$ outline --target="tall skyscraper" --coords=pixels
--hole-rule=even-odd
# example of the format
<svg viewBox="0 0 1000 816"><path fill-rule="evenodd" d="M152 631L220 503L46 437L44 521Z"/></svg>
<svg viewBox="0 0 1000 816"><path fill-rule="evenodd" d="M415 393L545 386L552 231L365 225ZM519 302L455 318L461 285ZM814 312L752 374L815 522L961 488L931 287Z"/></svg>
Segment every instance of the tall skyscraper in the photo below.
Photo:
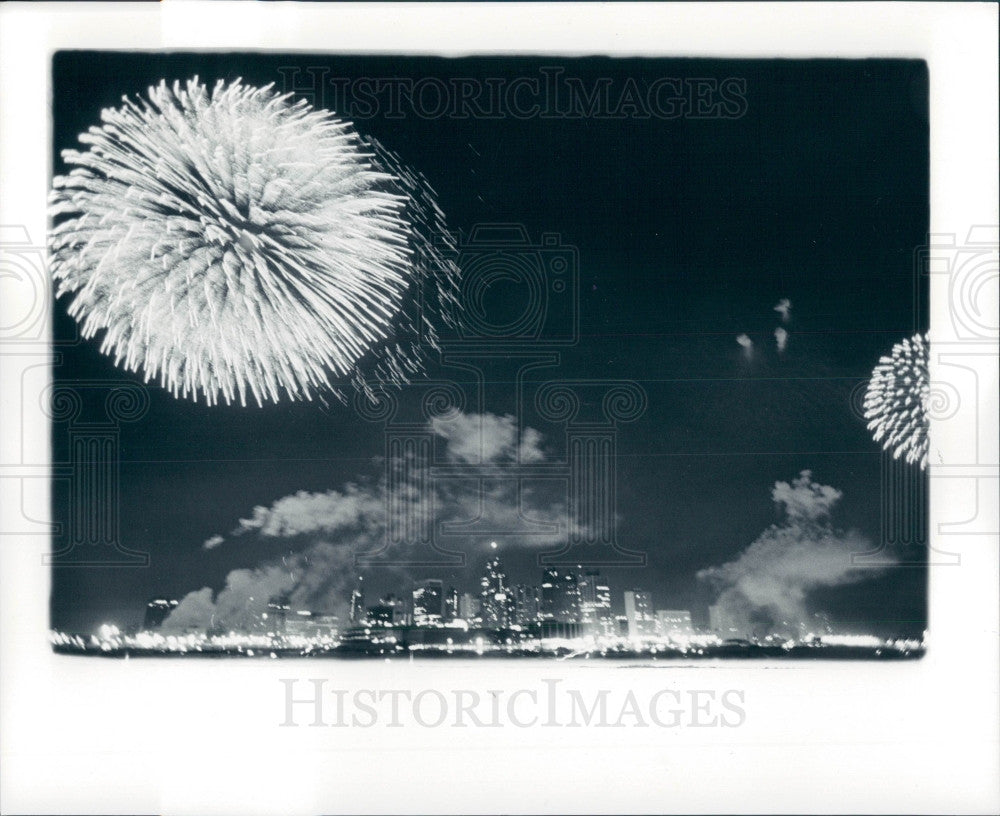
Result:
<svg viewBox="0 0 1000 816"><path fill-rule="evenodd" d="M595 616L597 620L599 636L610 638L616 636L616 626L612 611L611 590L606 580L597 576L595 584Z"/></svg>
<svg viewBox="0 0 1000 816"><path fill-rule="evenodd" d="M415 625L426 625L441 622L444 612L444 597L442 581L437 579L428 579L415 584L413 591L413 619Z"/></svg>
<svg viewBox="0 0 1000 816"><path fill-rule="evenodd" d="M580 623L580 591L577 576L574 572L561 568L552 567L544 570L541 588L541 606L540 619L566 623Z"/></svg>
<svg viewBox="0 0 1000 816"><path fill-rule="evenodd" d="M556 601L556 597L558 590L559 579L558 570L554 568L548 568L543 571L542 580L540 587L540 608L539 617L543 620L553 620L555 616Z"/></svg>
<svg viewBox="0 0 1000 816"><path fill-rule="evenodd" d="M452 620L459 617L459 593L455 587L450 586L445 594L444 603L444 616L446 620Z"/></svg>
<svg viewBox="0 0 1000 816"><path fill-rule="evenodd" d="M407 623L408 616L407 609L407 604L405 598L399 597L391 593L380 599L379 605L388 609L391 611L390 622L396 625L402 625Z"/></svg>
<svg viewBox="0 0 1000 816"><path fill-rule="evenodd" d="M614 623L611 611L611 592L606 580L602 579L598 570L591 569L578 572L579 618L584 636L597 637L614 637Z"/></svg>
<svg viewBox="0 0 1000 816"><path fill-rule="evenodd" d="M628 637L632 640L638 640L655 635L656 632L652 601L650 593L639 590L631 590L624 593L625 612L628 623Z"/></svg>
<svg viewBox="0 0 1000 816"><path fill-rule="evenodd" d="M535 586L520 584L513 587L513 597L514 623L525 628L538 620L540 603L539 588Z"/></svg>
<svg viewBox="0 0 1000 816"><path fill-rule="evenodd" d="M393 607L380 602L378 605L368 607L366 611L366 620L368 625L391 627L394 623L394 611Z"/></svg>
<svg viewBox="0 0 1000 816"><path fill-rule="evenodd" d="M365 617L365 606L364 595L363 576L359 576L355 588L352 592L351 596L349 617L352 624L358 624L363 622Z"/></svg>
<svg viewBox="0 0 1000 816"><path fill-rule="evenodd" d="M513 623L513 597L499 557L495 556L487 561L481 583L480 597L482 624L488 628L507 628Z"/></svg>
<svg viewBox="0 0 1000 816"><path fill-rule="evenodd" d="M580 615L580 622L583 628L583 633L587 636L596 635L596 580L598 573L595 569L583 571L578 567L577 579Z"/></svg>

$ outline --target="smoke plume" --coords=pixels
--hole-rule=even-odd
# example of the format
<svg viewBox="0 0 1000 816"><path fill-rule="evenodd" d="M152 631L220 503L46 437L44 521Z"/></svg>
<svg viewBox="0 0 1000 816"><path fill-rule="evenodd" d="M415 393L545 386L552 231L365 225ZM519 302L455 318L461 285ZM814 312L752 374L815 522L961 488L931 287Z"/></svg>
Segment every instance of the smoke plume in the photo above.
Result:
<svg viewBox="0 0 1000 816"><path fill-rule="evenodd" d="M832 525L831 514L842 495L838 489L813 481L811 471L805 470L791 483L776 481L771 497L783 515L782 521L771 526L731 562L699 571L697 577L713 586L719 594L715 606L721 629L746 637L759 637L771 633L795 637L805 634L811 617L807 605L811 592L820 588L842 586L867 580L885 569L852 566L851 554L872 550L872 544L855 530L842 531Z"/></svg>
<svg viewBox="0 0 1000 816"><path fill-rule="evenodd" d="M782 321L786 323L790 321L790 314L792 306L790 299L786 298L781 298L776 306L772 308L781 315Z"/></svg>
<svg viewBox="0 0 1000 816"><path fill-rule="evenodd" d="M788 340L788 333L783 327L777 327L774 332L774 335L776 339L776 343L779 354L784 352L787 346Z"/></svg>
<svg viewBox="0 0 1000 816"><path fill-rule="evenodd" d="M283 559L228 573L224 588L215 593L208 587L188 593L163 624L163 630L248 630L267 609L268 601L280 596L296 608L342 614L355 576L354 561L356 554L376 551L385 544L390 511L412 516L433 511L432 522L446 547L451 535L455 544L465 543L481 531L507 530L503 537L507 545L550 548L565 541L569 525L564 500L513 479L445 479L425 489L412 480L388 488L385 478L365 483L351 483L323 492L300 492L277 499L269 506L256 506L227 536L213 535L202 546L207 549L233 545L242 537L279 541L291 551ZM459 463L494 464L501 475L505 464L546 462L542 435L533 428L519 429L513 416L461 413L446 419L434 419L427 428L442 441L444 460ZM404 559L407 553L393 550L393 557Z"/></svg>

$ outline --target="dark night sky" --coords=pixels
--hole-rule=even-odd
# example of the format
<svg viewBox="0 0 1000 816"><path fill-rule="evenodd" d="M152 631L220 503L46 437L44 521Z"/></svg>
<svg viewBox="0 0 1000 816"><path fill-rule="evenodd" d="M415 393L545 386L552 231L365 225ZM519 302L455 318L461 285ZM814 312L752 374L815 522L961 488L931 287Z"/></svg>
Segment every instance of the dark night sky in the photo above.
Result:
<svg viewBox="0 0 1000 816"><path fill-rule="evenodd" d="M837 522L880 538L880 452L848 405L851 390L894 343L918 329L912 255L928 230L928 132L925 65L914 61L766 61L345 57L179 54L142 55L74 52L57 55L54 65L54 168L63 169L57 154L99 119L100 110L165 78L233 79L282 87L281 66L327 67L329 77L540 77L539 67L558 66L587 85L608 76L616 89L631 76L640 87L658 77L746 78L747 109L742 118L490 118L354 117L358 131L381 141L429 179L454 230L488 222L520 222L533 238L550 231L579 249L581 340L545 378L633 379L648 393L648 409L639 421L622 427L619 439L619 541L649 555L646 569L606 570L617 593L635 584L652 589L657 607L693 608L698 619L708 598L693 577L696 570L731 559L777 518L769 494L775 480L790 480L807 467L819 481L844 491ZM377 472L383 431L346 408L283 403L262 408L204 407L152 388L150 412L139 422L122 426L122 542L150 553L149 568L55 568L52 625L85 631L106 618L135 625L147 598L223 584L227 571L281 554L262 542L203 551L204 539L229 530L253 508L299 490L322 491ZM914 622L896 628L919 633L926 613L926 571L893 569L872 581L825 593L824 606L845 620ZM55 379L129 379L90 343L64 345ZM788 352L779 360L771 334L780 321L772 308L784 296L794 303ZM537 580L533 554L504 553L517 580ZM509 387L497 381L489 389L492 411L513 411ZM734 338L746 331L760 351L748 364ZM73 331L63 303L56 308L56 341ZM440 575L470 588L482 561L476 554L466 575ZM54 457L66 457L66 426L54 425ZM66 491L55 485L54 518L66 520Z"/></svg>

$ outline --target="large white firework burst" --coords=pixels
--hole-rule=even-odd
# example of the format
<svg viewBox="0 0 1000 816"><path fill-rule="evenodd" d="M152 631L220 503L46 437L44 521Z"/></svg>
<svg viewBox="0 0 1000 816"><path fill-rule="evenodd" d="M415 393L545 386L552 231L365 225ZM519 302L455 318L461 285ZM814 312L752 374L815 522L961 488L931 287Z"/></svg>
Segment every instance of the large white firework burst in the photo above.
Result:
<svg viewBox="0 0 1000 816"><path fill-rule="evenodd" d="M931 394L928 371L928 344L925 336L918 334L893 346L891 355L881 357L879 363L874 369L866 391L864 402L864 415L875 441L882 443L883 448L892 452L895 459L903 455L908 463L917 463L922 469L926 468L928 456L928 402Z"/></svg>
<svg viewBox="0 0 1000 816"><path fill-rule="evenodd" d="M126 369L159 381L174 394L208 401L307 399L327 390L344 400L343 383L366 389L372 380L401 384L421 370L426 351L437 347L436 323L452 317L458 291L454 252L430 186L374 141L362 139L348 122L265 87L219 81L211 90L196 79L151 87L145 100L124 98L121 107L102 110L102 124L79 136L86 151L68 150L61 155L72 171L54 180L49 209L54 222L48 246L58 295L70 295L69 313L80 322L84 338L105 329L101 350Z"/></svg>

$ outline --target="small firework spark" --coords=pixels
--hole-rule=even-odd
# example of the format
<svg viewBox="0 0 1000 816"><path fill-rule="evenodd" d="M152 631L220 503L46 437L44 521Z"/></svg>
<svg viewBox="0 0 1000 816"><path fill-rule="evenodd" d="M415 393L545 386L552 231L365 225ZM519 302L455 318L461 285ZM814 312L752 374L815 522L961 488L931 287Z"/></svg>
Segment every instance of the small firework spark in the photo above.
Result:
<svg viewBox="0 0 1000 816"><path fill-rule="evenodd" d="M791 318L791 314L792 304L789 298L781 298L778 304L772 308L781 315L783 322L789 322Z"/></svg>
<svg viewBox="0 0 1000 816"><path fill-rule="evenodd" d="M881 442L884 449L892 451L894 459L904 455L907 463L919 463L921 469L926 468L928 456L928 426L927 405L930 392L928 369L928 344L925 336L918 334L895 344L890 356L883 356L873 371L864 399L864 416L876 442Z"/></svg>
<svg viewBox="0 0 1000 816"><path fill-rule="evenodd" d="M126 369L158 381L175 395L215 402L310 399L325 390L345 400L340 382L365 390L372 379L399 385L420 371L428 348L437 348L436 319L450 322L457 294L457 273L442 216L425 181L407 170L384 147L360 137L350 124L271 89L219 81L211 91L197 79L149 88L148 99L123 99L122 107L102 111L102 124L79 136L87 151L65 150L62 157L72 170L54 180L49 209L55 224L48 241L58 296L71 295L68 309L88 338L105 329L101 350Z"/></svg>

